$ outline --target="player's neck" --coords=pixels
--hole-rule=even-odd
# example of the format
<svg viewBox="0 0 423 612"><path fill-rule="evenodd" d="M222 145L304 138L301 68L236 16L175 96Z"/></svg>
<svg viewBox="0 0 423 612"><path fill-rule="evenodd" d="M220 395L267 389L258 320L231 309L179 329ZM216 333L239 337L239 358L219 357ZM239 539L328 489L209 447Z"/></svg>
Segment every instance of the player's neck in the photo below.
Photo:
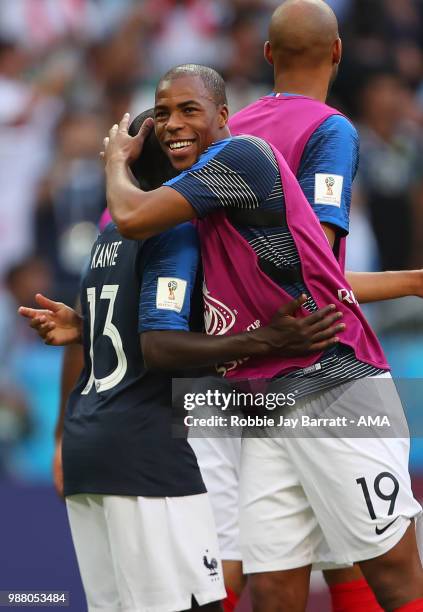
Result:
<svg viewBox="0 0 423 612"><path fill-rule="evenodd" d="M213 140L212 139L213 144L231 137L231 133L227 124L226 126L220 129L216 132L215 132Z"/></svg>
<svg viewBox="0 0 423 612"><path fill-rule="evenodd" d="M327 96L329 83L325 78L313 71L308 72L300 71L291 72L275 73L275 82L274 91L277 93L288 93L306 96L317 100L321 102L325 103Z"/></svg>

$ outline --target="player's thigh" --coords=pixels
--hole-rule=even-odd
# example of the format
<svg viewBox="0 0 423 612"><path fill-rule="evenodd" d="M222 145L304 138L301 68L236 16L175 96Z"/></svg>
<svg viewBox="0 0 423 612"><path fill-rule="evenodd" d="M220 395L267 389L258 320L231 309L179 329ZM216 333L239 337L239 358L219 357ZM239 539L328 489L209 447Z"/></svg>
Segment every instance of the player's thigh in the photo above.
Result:
<svg viewBox="0 0 423 612"><path fill-rule="evenodd" d="M311 507L300 482L296 468L285 449L285 440L270 438L245 438L242 445L240 491L240 537L244 571L248 573L280 571L307 566L317 560L317 556L323 537Z"/></svg>
<svg viewBox="0 0 423 612"><path fill-rule="evenodd" d="M238 561L242 558L239 546L239 478L241 447L241 440L237 437L190 437L189 441L194 451L209 495L217 530L220 551L222 560Z"/></svg>
<svg viewBox="0 0 423 612"><path fill-rule="evenodd" d="M189 609L192 595L200 605L222 599L225 595L214 522L207 494L182 497L155 498L137 497L118 497L108 496L105 500L108 526L118 586L124 610L155 609L172 612Z"/></svg>
<svg viewBox="0 0 423 612"><path fill-rule="evenodd" d="M360 566L367 580L384 608L391 609L398 607L399 603L406 601L413 601L423 597L423 571L415 536L415 525L412 521L402 539L386 553L375 558L361 562Z"/></svg>
<svg viewBox="0 0 423 612"><path fill-rule="evenodd" d="M312 436L287 440L291 460L297 466L304 490L312 506L336 562L355 562L374 557L385 553L398 543L407 529L411 519L420 513L421 507L413 497L408 469L409 439L372 437L377 435L376 429L365 438L352 437L358 430L352 429L350 438ZM363 412L384 414L389 413L400 423L403 418L402 406L395 389L389 380L358 381L352 385L346 385L344 393L337 395L335 390L321 394L314 406L315 413L326 414L325 406L330 404L333 415L339 410L340 414Z"/></svg>
<svg viewBox="0 0 423 612"><path fill-rule="evenodd" d="M76 495L67 497L66 502L69 522L82 580L87 599L89 610L109 610L114 612L120 608L120 600L116 582L103 501L103 497L99 495Z"/></svg>

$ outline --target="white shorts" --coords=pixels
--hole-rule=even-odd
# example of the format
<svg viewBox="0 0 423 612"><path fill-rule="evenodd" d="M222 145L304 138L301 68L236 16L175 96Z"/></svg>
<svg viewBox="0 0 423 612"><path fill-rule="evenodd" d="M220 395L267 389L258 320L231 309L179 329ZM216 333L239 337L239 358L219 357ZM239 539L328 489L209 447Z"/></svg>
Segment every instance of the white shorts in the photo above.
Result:
<svg viewBox="0 0 423 612"><path fill-rule="evenodd" d="M189 437L189 442L195 452L205 485L209 494L217 531L220 553L222 560L241 560L241 554L239 542L239 488L241 449L241 439L237 437Z"/></svg>
<svg viewBox="0 0 423 612"><path fill-rule="evenodd" d="M154 498L93 495L76 495L68 497L66 501L71 531L88 605L89 611L126 612L173 612L190 609L193 595L199 605L221 600L226 596L224 587L213 518L207 494L182 497Z"/></svg>
<svg viewBox="0 0 423 612"><path fill-rule="evenodd" d="M242 556L240 542L240 494L241 450L242 442L241 437L200 437L201 429L197 428L194 435L189 434L188 440L195 453L209 497L212 508L218 536L219 550L222 561L242 561ZM324 541L316 553L316 557L313 563L313 570L332 569L344 568L353 564L347 562L335 563ZM203 409L201 416L208 417L208 409ZM234 434L234 428L229 432ZM242 428L238 430L241 435ZM214 414L211 410L209 414Z"/></svg>
<svg viewBox="0 0 423 612"><path fill-rule="evenodd" d="M244 438L242 449L240 496L240 541L245 573L285 570L328 561L343 565L379 556L388 551L400 541L413 518L421 513L421 506L413 497L408 470L409 438L353 437L302 437L276 437L274 431L263 438ZM392 380L378 378L363 380L343 385L298 401L296 407L290 411L289 417L311 414L328 415L328 409L347 412L352 409L365 412L366 405L372 408L372 413L379 406L381 415L386 412L386 399L388 394L389 414L395 414L398 421L404 419L401 403Z"/></svg>

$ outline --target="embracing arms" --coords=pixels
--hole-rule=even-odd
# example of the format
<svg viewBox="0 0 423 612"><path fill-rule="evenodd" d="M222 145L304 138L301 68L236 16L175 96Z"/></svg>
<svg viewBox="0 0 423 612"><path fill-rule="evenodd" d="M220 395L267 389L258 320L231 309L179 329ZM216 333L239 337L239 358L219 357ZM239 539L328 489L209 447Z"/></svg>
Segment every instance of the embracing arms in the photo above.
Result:
<svg viewBox="0 0 423 612"><path fill-rule="evenodd" d="M345 329L345 325L339 322L343 314L335 311L335 306L331 305L303 318L296 318L294 314L306 300L306 296L302 296L279 309L268 325L258 329L231 336L213 336L185 331L150 331L141 334L141 341L146 365L151 368L166 369L202 367L222 362L248 357L261 357L271 355L298 356L321 351L337 343L339 339L337 335ZM37 294L38 303L46 308L37 310L24 307L19 308L20 314L30 319L30 325L46 343L54 346L82 342L82 319L73 309Z"/></svg>

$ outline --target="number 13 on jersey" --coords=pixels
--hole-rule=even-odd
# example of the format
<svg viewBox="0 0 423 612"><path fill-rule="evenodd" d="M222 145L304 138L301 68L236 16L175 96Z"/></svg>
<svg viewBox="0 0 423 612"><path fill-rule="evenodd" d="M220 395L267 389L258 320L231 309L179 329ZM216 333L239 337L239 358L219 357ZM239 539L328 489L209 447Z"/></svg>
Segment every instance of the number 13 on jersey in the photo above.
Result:
<svg viewBox="0 0 423 612"><path fill-rule="evenodd" d="M117 357L117 366L110 374L102 378L96 379L94 373L94 331L96 311L96 287L87 288L87 300L89 305L90 321L90 353L91 369L89 379L81 394L88 394L95 383L96 392L103 392L111 389L117 385L124 377L127 370L127 359L124 351L121 337L117 328L112 322L113 315L116 297L119 289L119 285L104 285L101 292L100 299L108 300L109 302L106 318L102 334L110 339Z"/></svg>

